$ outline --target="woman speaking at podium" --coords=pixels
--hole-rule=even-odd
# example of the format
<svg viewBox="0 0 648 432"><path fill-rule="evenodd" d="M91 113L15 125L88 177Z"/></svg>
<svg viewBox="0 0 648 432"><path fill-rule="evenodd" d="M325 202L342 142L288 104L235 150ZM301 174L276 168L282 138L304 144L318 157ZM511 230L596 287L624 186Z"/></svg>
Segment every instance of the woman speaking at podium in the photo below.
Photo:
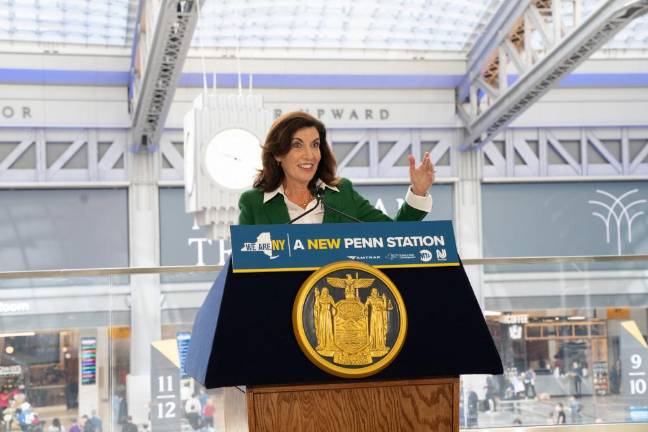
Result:
<svg viewBox="0 0 648 432"><path fill-rule="evenodd" d="M354 189L350 181L336 176L336 160L326 140L326 130L323 122L304 112L292 112L279 117L272 125L262 149L262 168L257 175L252 188L241 195L239 202L239 225L297 223L366 222L391 221L390 217L374 207ZM416 167L413 155L409 155L409 171L411 184L406 194L405 201L397 213L395 221L421 221L432 208L432 198L428 192L435 179L435 170L428 153L424 154L421 164Z"/></svg>

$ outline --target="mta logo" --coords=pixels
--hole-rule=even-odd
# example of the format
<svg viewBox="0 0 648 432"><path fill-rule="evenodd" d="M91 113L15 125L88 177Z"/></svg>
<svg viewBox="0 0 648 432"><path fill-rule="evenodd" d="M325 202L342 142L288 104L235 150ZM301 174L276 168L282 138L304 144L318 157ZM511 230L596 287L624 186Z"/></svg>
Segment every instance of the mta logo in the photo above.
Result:
<svg viewBox="0 0 648 432"><path fill-rule="evenodd" d="M429 262L432 258L433 257L432 253L428 250L427 249L423 249L419 251L420 256L420 260L424 262Z"/></svg>
<svg viewBox="0 0 648 432"><path fill-rule="evenodd" d="M280 256L278 254L274 254L274 252L280 250L284 250L285 246L285 240L272 240L269 232L260 233L255 242L245 242L241 250L243 252L262 252L266 255L271 259L274 259Z"/></svg>

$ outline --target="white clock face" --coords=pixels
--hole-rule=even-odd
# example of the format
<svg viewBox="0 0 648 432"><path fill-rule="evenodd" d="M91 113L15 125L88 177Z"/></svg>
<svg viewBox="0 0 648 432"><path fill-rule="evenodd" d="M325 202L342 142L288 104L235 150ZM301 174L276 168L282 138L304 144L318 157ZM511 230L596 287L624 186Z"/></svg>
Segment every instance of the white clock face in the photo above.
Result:
<svg viewBox="0 0 648 432"><path fill-rule="evenodd" d="M243 189L251 187L254 177L261 166L261 149L259 140L254 134L242 129L228 129L220 132L211 139L205 151L204 166L209 176L213 181L226 188L236 190Z"/></svg>

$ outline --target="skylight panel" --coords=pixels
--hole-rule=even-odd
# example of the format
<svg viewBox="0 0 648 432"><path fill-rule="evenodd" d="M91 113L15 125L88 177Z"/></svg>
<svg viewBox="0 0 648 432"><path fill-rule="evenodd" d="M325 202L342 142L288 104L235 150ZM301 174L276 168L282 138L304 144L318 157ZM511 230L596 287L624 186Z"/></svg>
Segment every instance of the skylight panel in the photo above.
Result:
<svg viewBox="0 0 648 432"><path fill-rule="evenodd" d="M131 4L140 0L9 0L0 13L3 30L0 34L0 40L8 40L14 42L61 43L95 45L126 45L130 40L129 32L133 30L128 21L135 18L129 16Z"/></svg>

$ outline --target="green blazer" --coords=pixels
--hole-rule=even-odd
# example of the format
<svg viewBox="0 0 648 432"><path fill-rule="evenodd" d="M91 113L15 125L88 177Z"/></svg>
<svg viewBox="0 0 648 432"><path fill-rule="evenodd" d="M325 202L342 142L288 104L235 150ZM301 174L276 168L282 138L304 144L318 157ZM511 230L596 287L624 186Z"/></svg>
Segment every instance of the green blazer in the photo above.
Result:
<svg viewBox="0 0 648 432"><path fill-rule="evenodd" d="M260 189L256 188L245 191L241 196L239 202L240 215L239 220L239 225L272 224L284 224L290 221L288 210L282 194L277 194L267 202L263 203L264 192ZM348 179L342 178L337 186L339 192L328 188L324 188L324 199L327 205L350 215L362 221L369 222L376 222L391 221L392 219L381 211L372 206L369 202L353 189L352 183ZM398 212L395 221L420 221L426 216L427 212L416 209L410 206L405 201ZM335 212L325 209L323 223L344 223L353 221Z"/></svg>

